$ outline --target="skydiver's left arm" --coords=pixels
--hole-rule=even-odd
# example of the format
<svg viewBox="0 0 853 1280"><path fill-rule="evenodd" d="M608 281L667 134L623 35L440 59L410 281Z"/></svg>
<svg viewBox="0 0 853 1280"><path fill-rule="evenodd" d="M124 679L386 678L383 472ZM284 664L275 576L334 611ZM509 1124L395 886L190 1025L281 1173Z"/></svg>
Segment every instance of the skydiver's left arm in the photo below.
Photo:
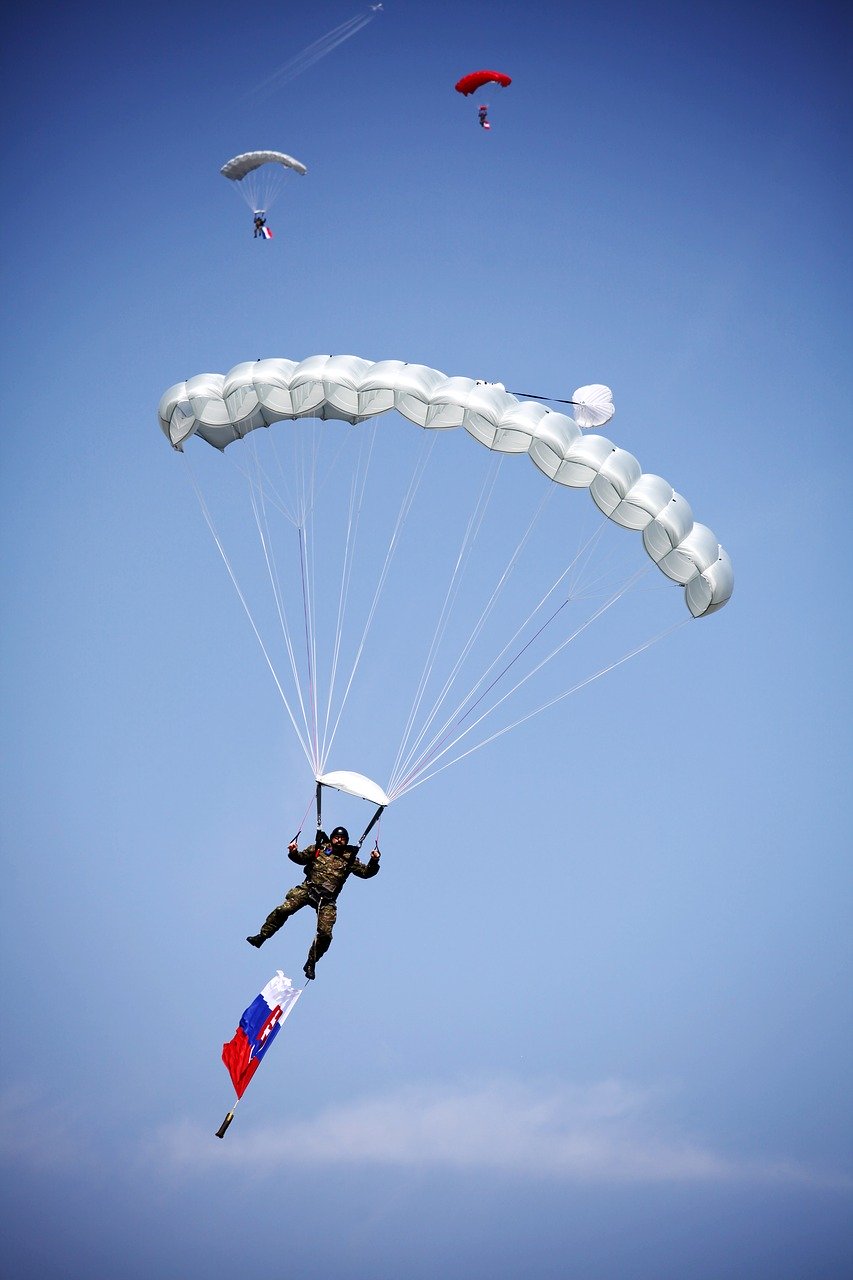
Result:
<svg viewBox="0 0 853 1280"><path fill-rule="evenodd" d="M369 860L366 864L358 859L353 863L352 873L361 878L370 878L376 875L380 869L379 866L380 852L377 848L372 851Z"/></svg>

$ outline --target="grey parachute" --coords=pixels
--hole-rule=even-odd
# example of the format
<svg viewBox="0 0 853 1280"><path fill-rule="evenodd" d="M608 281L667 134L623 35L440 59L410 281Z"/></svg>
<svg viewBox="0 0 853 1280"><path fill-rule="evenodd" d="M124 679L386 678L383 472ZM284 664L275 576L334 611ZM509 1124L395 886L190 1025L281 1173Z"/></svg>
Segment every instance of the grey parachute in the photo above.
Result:
<svg viewBox="0 0 853 1280"><path fill-rule="evenodd" d="M705 617L721 609L733 593L732 561L708 527L695 521L689 503L662 477L644 472L635 456L599 434L583 433L608 422L614 410L609 389L593 383L572 393L573 417L508 393L501 384L448 375L426 366L391 360L373 362L354 356L317 355L301 361L267 359L239 364L225 374L201 374L167 389L157 414L165 437L178 452L195 436L222 453L238 442L286 440L275 432L257 432L286 420L312 420L378 427L374 420L394 412L423 430L430 443L460 434L485 447L497 466L505 455L525 456L550 484L530 501L543 503L554 492L588 491L598 520L593 533L571 564L585 566L590 546L614 526L639 535L648 566L681 588L690 616ZM504 591L511 573L524 580L528 572L517 567L535 521L531 520L477 617L460 628L463 657L452 664L430 706L427 688L435 657L449 630L450 605L494 568L469 570L465 586L462 550L457 555L432 642L406 724L404 737L382 793L391 800L647 648L652 641L639 644L566 690L546 689L545 702L494 731L478 727L612 606L647 573L625 542L631 563L624 586L617 587L550 652L520 676L520 658L527 659L544 632L566 622L562 610L582 597L566 589L566 568L519 625L460 698L452 691L475 638L485 632L498 590ZM290 588L280 586L281 564L268 538L269 510L282 503L269 482L271 464L260 464L251 449L240 464L276 598L295 693L286 693L201 494L203 510L255 631L316 779L324 778L343 708L319 705L318 618L316 601L306 593L321 571L307 544L318 502L323 502L321 526L328 524L337 505L321 497L323 481L310 480L311 499L283 512L298 539L299 571ZM442 536L457 503L454 479L445 484L429 510L430 530L417 544L419 556ZM334 686L341 649L341 623L351 567L342 571L337 620L329 622L330 686ZM378 509L386 498L367 501L362 481L352 479L346 546L355 541L359 513ZM366 622L343 698L347 701L377 605L379 586L365 608ZM390 669L398 679L416 647L411 638L399 656L386 659L377 679L386 681ZM464 539L476 540L488 498L472 502ZM418 595L430 567L426 561L408 577L410 602ZM385 564L376 575L380 587L400 537L400 519L392 528ZM558 533L550 536L547 550L559 557L565 508L560 503ZM306 467L305 452L298 463L277 467L284 480ZM399 510L412 508L421 473L410 484ZM287 606L301 595L298 623L286 622ZM320 440L316 424L304 439L312 458ZM384 440L392 453L404 442L390 429ZM652 585L649 595L653 617L663 601ZM365 456L373 457L375 439L362 443ZM557 605L540 626L546 600ZM330 582L323 581L320 595L332 593ZM304 664L296 654L304 636ZM421 638L412 616L412 637ZM430 707L419 726L416 715ZM343 434L334 449L347 445Z"/></svg>
<svg viewBox="0 0 853 1280"><path fill-rule="evenodd" d="M289 171L304 176L307 172L306 166L291 156L280 151L260 150L239 154L228 161L221 168L220 173L235 184L239 192L254 211L267 211L274 203L281 188L283 178Z"/></svg>

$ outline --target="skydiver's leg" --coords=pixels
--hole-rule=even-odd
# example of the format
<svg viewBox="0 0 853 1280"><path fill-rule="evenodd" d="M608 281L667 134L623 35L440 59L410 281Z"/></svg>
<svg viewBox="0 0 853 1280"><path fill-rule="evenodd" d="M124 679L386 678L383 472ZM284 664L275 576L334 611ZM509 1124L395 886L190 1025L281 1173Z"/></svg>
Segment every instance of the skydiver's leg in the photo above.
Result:
<svg viewBox="0 0 853 1280"><path fill-rule="evenodd" d="M308 958L304 967L304 972L309 979L313 979L316 962L324 955L331 945L333 928L336 921L337 912L335 903L325 903L319 907L318 914L317 933L309 951Z"/></svg>
<svg viewBox="0 0 853 1280"><path fill-rule="evenodd" d="M258 948L279 930L290 916L305 906L309 899L307 885L303 884L294 887L288 892L283 902L269 913L258 934L248 937L247 941Z"/></svg>

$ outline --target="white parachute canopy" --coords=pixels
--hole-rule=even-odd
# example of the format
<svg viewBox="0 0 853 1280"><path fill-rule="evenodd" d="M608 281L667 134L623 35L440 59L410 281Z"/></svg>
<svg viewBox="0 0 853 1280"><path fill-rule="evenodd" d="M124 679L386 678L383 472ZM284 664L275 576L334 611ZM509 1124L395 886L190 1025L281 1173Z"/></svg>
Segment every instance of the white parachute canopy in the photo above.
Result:
<svg viewBox="0 0 853 1280"><path fill-rule="evenodd" d="M289 172L304 175L308 172L306 166L291 156L279 151L262 150L244 153L234 157L223 165L220 171L222 175L234 183L246 202L255 211L266 211L273 205L281 187L284 175Z"/></svg>
<svg viewBox="0 0 853 1280"><path fill-rule="evenodd" d="M509 393L501 386L400 361L321 355L302 360L268 359L239 364L226 374L202 374L168 388L158 408L161 430L178 452L196 436L233 463L225 475L216 452L192 449L191 475L207 520L316 780L377 803L387 803L613 669L680 624L679 595L694 619L720 610L733 593L732 563L711 530L695 521L687 500L609 439L582 431L613 415L612 396L598 383L575 391L573 417ZM332 749L366 773L329 772ZM234 509L234 491L251 514L248 522ZM512 455L534 464L522 469Z"/></svg>

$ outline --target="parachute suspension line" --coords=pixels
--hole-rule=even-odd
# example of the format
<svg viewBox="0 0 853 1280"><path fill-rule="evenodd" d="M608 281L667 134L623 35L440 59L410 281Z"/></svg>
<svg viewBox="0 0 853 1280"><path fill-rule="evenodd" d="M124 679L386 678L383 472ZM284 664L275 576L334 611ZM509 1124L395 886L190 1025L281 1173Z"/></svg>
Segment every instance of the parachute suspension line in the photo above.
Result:
<svg viewBox="0 0 853 1280"><path fill-rule="evenodd" d="M357 467L351 479L347 526L332 658L320 755L321 763L321 772L325 772L326 761L331 745L328 741L329 725L333 702L341 644L343 636L343 624L352 576L359 525L368 474L372 460L376 437L376 422L371 424L366 461L364 436L360 442Z"/></svg>
<svg viewBox="0 0 853 1280"><path fill-rule="evenodd" d="M473 629L451 669L450 675L447 676L442 687L434 701L433 706L420 729L418 737L410 744L409 740L411 723L414 719L414 712L410 718L410 723L406 727L406 731L397 754L397 757L392 774L392 778L398 778L406 771L411 759L415 755L438 711L456 679L457 673L483 627L488 614L496 601L498 592L497 588L493 590L492 597ZM494 474L492 478L492 485L489 491L487 501L484 505L482 513L479 513L478 524L475 534L479 534L479 528L485 515L485 508L492 497L492 490L498 474ZM431 648L424 671L424 686L433 668L433 650ZM461 587L461 579L453 597L453 603L455 603ZM446 630L447 622L443 622L442 635L437 637L440 639L443 635L443 631ZM502 457L498 457L498 466L502 465ZM483 490L481 491L479 502L483 501ZM417 707L411 710L413 712L420 707L420 699ZM475 508L475 517L479 510ZM473 547L473 540L470 545Z"/></svg>
<svg viewBox="0 0 853 1280"><path fill-rule="evenodd" d="M608 600L597 609L522 677L475 720L440 751L432 750L429 759L423 756L419 771L439 759L470 733L500 706L614 605L649 572L650 566L643 566L632 574L611 596ZM486 694L484 694L460 716L450 732L456 732ZM505 673L511 669L519 655L515 656L489 687L493 689ZM546 623L539 631L545 631ZM561 605L556 614L565 606Z"/></svg>
<svg viewBox="0 0 853 1280"><path fill-rule="evenodd" d="M503 459L503 455L492 455L491 468L487 472L476 504L462 538L451 577L439 615L395 760L391 772L391 778L395 777L401 765L401 759L424 695L428 679L433 667L437 651L446 631L452 609L455 605L469 557L478 536L487 509L492 497L497 478Z"/></svg>
<svg viewBox="0 0 853 1280"><path fill-rule="evenodd" d="M293 435L293 464L290 470L297 486L288 511L280 499L273 504L301 535L300 550L300 568L303 585L303 617L305 621L307 662L309 671L308 692L312 716L306 708L302 682L288 623L273 550L274 540L269 536L265 479L269 479L260 459L254 435L248 440L255 463L255 479L241 467L237 468L249 483L256 523L264 552L295 685L306 728L306 737L314 743L314 773L320 772L320 752L317 741L317 679L316 632L314 602L314 567L310 552L310 536L316 499L319 449L317 432L311 432L311 444L301 448L297 436ZM287 475L275 443L275 437L271 434L269 439L280 475L287 486Z"/></svg>
<svg viewBox="0 0 853 1280"><path fill-rule="evenodd" d="M309 513L314 511L320 493L327 478L332 474L347 443L346 436L342 438L326 467L324 476L320 477L321 433L314 429L311 433L311 446L300 447L298 443L298 430L294 430L294 458L291 471L301 478L301 500L299 506L300 513L294 521L295 524L303 523ZM278 464L281 469L281 461L277 458ZM310 464L306 465L306 454ZM294 511L298 507L294 501Z"/></svg>
<svg viewBox="0 0 853 1280"><path fill-rule="evenodd" d="M315 504L318 451L316 433L312 433L309 444L300 449L298 438L294 434L294 475L296 487L295 511L305 650L306 676L305 696L308 704L309 736L312 749L312 768L315 774L321 773L319 739L319 698L317 676L317 648L313 543L313 528Z"/></svg>
<svg viewBox="0 0 853 1280"><path fill-rule="evenodd" d="M493 589L492 593L444 683L418 736L410 746L399 767L395 765L394 779L399 780L400 776L410 765L455 681L462 666L480 635L502 592L507 584L552 492L550 485L542 496L528 525ZM460 706L464 704L482 681L482 676L473 689L463 697ZM437 737L441 736L443 729L439 729ZM397 759L403 754L402 746ZM451 723L456 712L449 717Z"/></svg>
<svg viewBox="0 0 853 1280"><path fill-rule="evenodd" d="M278 198L284 178L284 172L279 165L267 165L248 173L242 178L236 180L234 184L245 202L253 212L267 212Z"/></svg>
<svg viewBox="0 0 853 1280"><path fill-rule="evenodd" d="M325 710L320 758L321 762L325 762L327 750L326 746L338 664L343 633L343 616L349 588L351 565L358 522L354 512L356 504L356 476L352 475L350 482L350 487L346 533L344 543L332 653ZM321 763L320 772L325 772L325 764Z"/></svg>
<svg viewBox="0 0 853 1280"><path fill-rule="evenodd" d="M343 601L339 613L333 670L326 708L322 745L320 739L320 707L326 682L320 675L316 614L316 558L314 552L314 519L319 489L323 486L320 469L322 434L301 423L297 429L282 437L292 442L291 458L285 462L278 447L278 438L273 432L263 438L268 442L282 483L275 486L261 460L254 434L245 440L255 464L250 472L236 463L236 468L247 481L259 534L305 727L306 740L311 744L313 772L322 774L343 621L354 562L352 528L357 525L356 513L361 506L376 433L374 424L368 461L360 463L350 500L349 550L342 580ZM268 505L274 506L295 530L300 572L306 678L301 677L274 552L274 539L269 535ZM329 463L329 472L334 469L346 444L343 439ZM275 496L271 504L269 500L270 488Z"/></svg>
<svg viewBox="0 0 853 1280"><path fill-rule="evenodd" d="M522 677L479 717L440 752L431 752L431 760L423 759L424 766L439 758L491 714L514 693L531 679L559 653L563 650L606 612L650 570L648 565L639 569L600 607ZM485 697L485 693L460 716L450 732L455 732ZM517 654L488 688L494 688L502 677L509 671L521 654ZM557 616L568 600L558 607L553 616ZM544 631L552 618L539 629L537 635ZM534 636L523 648L521 652L525 651L536 637Z"/></svg>
<svg viewBox="0 0 853 1280"><path fill-rule="evenodd" d="M249 484L250 499L269 577L288 658L306 733L306 738L310 738L310 726L299 677L298 665L287 619L282 588L274 554L274 542L270 534L264 497L263 473L254 439L250 446L256 465L254 479L248 472L244 472Z"/></svg>
<svg viewBox="0 0 853 1280"><path fill-rule="evenodd" d="M603 517L593 531L576 553L569 565L566 572L571 575L568 595L569 599L577 599L580 595L578 588L578 584L583 575L587 572L591 560L602 537L607 521Z"/></svg>
<svg viewBox="0 0 853 1280"><path fill-rule="evenodd" d="M565 604L574 603L581 597L577 590L578 567L584 556L588 559L605 526L603 521L576 554L572 560L542 597L528 616L519 626L486 670L478 683L472 688L468 697L473 696L479 687L533 620L565 579L571 575L571 581L564 600L535 634L503 669L498 679L510 668L521 654L550 624L558 616ZM465 705L466 698L458 707L454 715L461 713Z"/></svg>
<svg viewBox="0 0 853 1280"><path fill-rule="evenodd" d="M287 497L281 495L269 476L266 476L266 499L268 504L272 506L287 520L295 526L296 521L292 512L294 502L288 502ZM252 480L249 472L236 460L232 459L231 466L251 485ZM255 449L256 472L263 473L262 465ZM249 437L244 438L247 446L251 438L253 443L253 434Z"/></svg>
<svg viewBox="0 0 853 1280"><path fill-rule="evenodd" d="M184 453L185 463L203 515L256 637L303 751L310 766L311 754L305 739L295 717L254 619L250 608L238 581L232 565L216 530L212 517L205 501L186 453Z"/></svg>
<svg viewBox="0 0 853 1280"><path fill-rule="evenodd" d="M306 655L307 673L307 694L311 715L310 737L313 751L312 766L315 774L323 771L319 768L318 715L318 703L315 672L316 660L316 639L314 627L313 604L311 591L312 579L306 543L306 531L304 526L299 526L297 531L298 535Z"/></svg>
<svg viewBox="0 0 853 1280"><path fill-rule="evenodd" d="M614 661L528 713L502 728L435 769L425 773L406 785L403 789L389 795L389 799L395 799L405 792L414 789L468 756L589 685L694 620L689 616L678 621Z"/></svg>
<svg viewBox="0 0 853 1280"><path fill-rule="evenodd" d="M361 659L368 635L387 577L403 526L410 510L433 450L435 436L431 436L429 446L417 463L407 491L403 498L371 603L335 723L328 741L327 751L330 751Z"/></svg>
<svg viewBox="0 0 853 1280"><path fill-rule="evenodd" d="M402 531L433 452L436 436L432 433L428 445L422 453L415 468L407 490L402 500L383 563L379 575L349 676L328 745L330 752L356 674L359 666L366 642Z"/></svg>
<svg viewBox="0 0 853 1280"><path fill-rule="evenodd" d="M265 502L273 507L295 528L305 521L308 511L312 510L316 499L316 481L311 479L317 471L319 448L314 444L309 457L310 465L306 465L305 454L309 451L307 446L299 446L298 430L294 424L291 430L278 433L271 428L265 428L263 438L268 441L280 482L275 483L270 471L264 467L256 442L255 431L248 432L242 442L253 455L254 473L264 478ZM291 437L291 457L286 468L282 460L279 437L284 438ZM231 452L225 455L230 458L232 467L251 483L250 474ZM341 446L330 463L330 470L335 465Z"/></svg>
<svg viewBox="0 0 853 1280"><path fill-rule="evenodd" d="M389 789L390 798L395 799L409 789L425 770L429 768L450 751L520 688L616 603L632 587L649 572L650 566L644 566L637 571L578 627L489 707L465 729L451 737L481 701L485 693L450 727L449 731L442 740L426 750L395 789ZM489 687L493 688L520 655L516 655ZM484 745L506 730L502 730L478 745ZM522 723L530 716L525 716L514 723ZM555 613L560 611L568 601L564 601ZM539 630L544 632L547 623ZM461 759L468 751L455 759Z"/></svg>
<svg viewBox="0 0 853 1280"><path fill-rule="evenodd" d="M569 564L542 597L529 615L521 624L471 688L450 713L428 744L421 756L427 756L440 741L455 722L460 723L470 713L464 709L483 683L564 580L570 574L584 554L599 537L603 528L603 523L594 532ZM564 606L577 598L574 591L570 588L565 599L524 647L526 649L556 618ZM513 664L525 649L521 649L491 685L490 689ZM400 776L398 772L392 775L392 787Z"/></svg>
<svg viewBox="0 0 853 1280"><path fill-rule="evenodd" d="M428 767L433 754L475 709L515 663L557 617L570 602L568 597L558 607L471 705L461 714L466 702L476 692L479 684L467 695L429 743L407 777L403 779L404 791L410 779L417 776L422 767ZM395 794L391 788L390 794Z"/></svg>
<svg viewBox="0 0 853 1280"><path fill-rule="evenodd" d="M612 569L617 550L613 547L607 555L597 549L597 544L608 525L607 519L602 517L598 525L576 558L578 569L574 577L571 595L575 600L591 600L614 589L614 575ZM621 569L615 581L619 582L623 580L623 572ZM582 576L584 581L583 590L579 585Z"/></svg>
<svg viewBox="0 0 853 1280"><path fill-rule="evenodd" d="M439 737L455 719L461 715L466 705L511 647L519 638L567 576L573 575L573 581L577 579L577 567L583 556L589 554L596 541L599 539L604 526L603 521L569 564L540 599L534 608L522 622L483 673L480 678L462 699L439 731ZM577 597L575 587L570 585L563 603L559 607L539 629L533 639L540 635L557 616L564 605L575 601ZM507 665L501 675L504 674L531 642L528 642Z"/></svg>
<svg viewBox="0 0 853 1280"><path fill-rule="evenodd" d="M300 835L307 816L315 799L313 792L301 818L297 832L293 837L291 843L296 843Z"/></svg>

